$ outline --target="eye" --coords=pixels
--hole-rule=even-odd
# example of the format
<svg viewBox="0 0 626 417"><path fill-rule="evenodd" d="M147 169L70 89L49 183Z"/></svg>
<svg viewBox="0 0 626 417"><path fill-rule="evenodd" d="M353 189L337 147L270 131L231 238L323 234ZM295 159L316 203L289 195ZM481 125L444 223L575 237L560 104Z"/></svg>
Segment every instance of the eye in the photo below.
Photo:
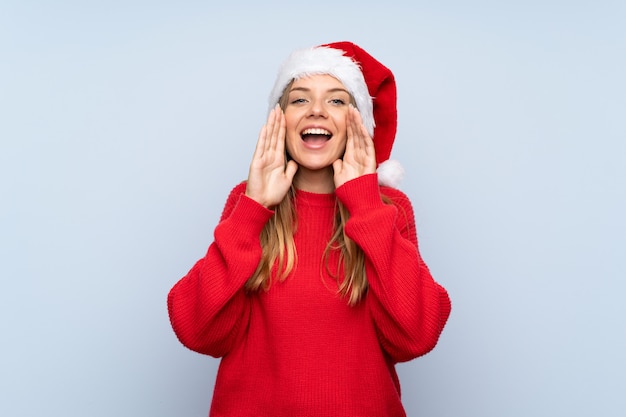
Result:
<svg viewBox="0 0 626 417"><path fill-rule="evenodd" d="M345 105L346 103L346 101L342 99L338 98L334 98L336 99L331 99L330 102L335 105L340 106Z"/></svg>
<svg viewBox="0 0 626 417"><path fill-rule="evenodd" d="M306 101L306 99L302 98L297 98L290 100L290 104L298 104L305 103Z"/></svg>

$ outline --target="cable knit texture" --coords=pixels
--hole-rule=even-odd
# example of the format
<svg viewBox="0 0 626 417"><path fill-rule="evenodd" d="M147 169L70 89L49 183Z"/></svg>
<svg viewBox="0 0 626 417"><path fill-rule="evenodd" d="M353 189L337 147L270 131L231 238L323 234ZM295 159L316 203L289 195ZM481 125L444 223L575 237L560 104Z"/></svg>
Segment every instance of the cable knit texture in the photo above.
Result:
<svg viewBox="0 0 626 417"><path fill-rule="evenodd" d="M274 213L244 195L245 184L239 184L231 192L207 253L171 290L168 296L168 308L172 326L180 341L193 351L221 358L210 413L211 417L299 417L367 417L406 416L400 398L400 386L394 365L425 354L434 348L450 314L451 306L446 290L435 282L419 254L412 207L406 196L396 189L378 186L376 173L355 179L338 188L334 194L314 194L297 190L295 200L298 222L295 240L298 257L297 266L285 282L274 282L269 290L248 294L242 288L254 272L261 257L259 233ZM332 234L336 198L340 199L351 215L344 231L363 249L366 256L366 272L370 286L367 295L358 305L351 307L337 295L337 284L322 266L324 248ZM383 204L380 193L390 198L393 204ZM337 253L331 255L330 265L337 265Z"/></svg>

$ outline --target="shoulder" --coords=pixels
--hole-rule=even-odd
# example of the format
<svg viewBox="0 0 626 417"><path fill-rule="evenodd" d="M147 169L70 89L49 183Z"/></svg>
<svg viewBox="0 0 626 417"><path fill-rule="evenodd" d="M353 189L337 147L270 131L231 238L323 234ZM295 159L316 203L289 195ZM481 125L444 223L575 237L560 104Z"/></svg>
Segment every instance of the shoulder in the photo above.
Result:
<svg viewBox="0 0 626 417"><path fill-rule="evenodd" d="M414 225L414 211L412 203L406 194L398 189L386 186L380 186L380 191L382 199L385 204L389 204L395 206L398 211L398 221L407 225Z"/></svg>
<svg viewBox="0 0 626 417"><path fill-rule="evenodd" d="M236 205L241 197L241 195L245 193L246 185L246 181L242 181L233 187L230 192L228 196L221 215L220 221L228 217L233 210Z"/></svg>
<svg viewBox="0 0 626 417"><path fill-rule="evenodd" d="M402 206L406 205L411 206L410 200L406 194L400 190L396 188L381 185L379 188L380 192L384 199L386 198L390 202L397 205L402 205Z"/></svg>
<svg viewBox="0 0 626 417"><path fill-rule="evenodd" d="M231 190L229 194L231 197L234 196L238 196L243 193L245 192L247 182L245 181L241 181L241 182L235 185Z"/></svg>

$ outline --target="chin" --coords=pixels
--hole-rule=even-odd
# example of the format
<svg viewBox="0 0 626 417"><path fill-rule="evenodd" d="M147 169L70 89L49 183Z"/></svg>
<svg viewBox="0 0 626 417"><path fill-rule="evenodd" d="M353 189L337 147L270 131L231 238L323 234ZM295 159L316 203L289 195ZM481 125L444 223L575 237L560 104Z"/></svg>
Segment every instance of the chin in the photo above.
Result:
<svg viewBox="0 0 626 417"><path fill-rule="evenodd" d="M332 163L303 163L298 165L301 168L303 168L309 171L319 171L323 170L332 169Z"/></svg>
<svg viewBox="0 0 626 417"><path fill-rule="evenodd" d="M319 170L328 168L332 166L332 163L339 157L335 157L328 155L307 155L307 152L302 152L304 153L299 154L294 157L290 156L289 158L294 160L298 165L299 167L308 169L309 170Z"/></svg>

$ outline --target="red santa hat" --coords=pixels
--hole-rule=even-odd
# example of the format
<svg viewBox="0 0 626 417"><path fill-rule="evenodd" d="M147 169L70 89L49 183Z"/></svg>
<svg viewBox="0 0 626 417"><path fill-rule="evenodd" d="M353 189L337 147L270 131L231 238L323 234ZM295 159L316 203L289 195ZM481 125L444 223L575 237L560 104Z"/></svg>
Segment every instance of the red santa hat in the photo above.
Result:
<svg viewBox="0 0 626 417"><path fill-rule="evenodd" d="M292 80L311 75L328 74L338 79L352 95L366 128L372 137L375 146L379 180L382 185L397 187L403 176L403 170L399 162L389 160L397 129L396 85L393 73L363 49L351 42L338 42L294 51L281 66L269 100L270 109L275 107L287 86Z"/></svg>

